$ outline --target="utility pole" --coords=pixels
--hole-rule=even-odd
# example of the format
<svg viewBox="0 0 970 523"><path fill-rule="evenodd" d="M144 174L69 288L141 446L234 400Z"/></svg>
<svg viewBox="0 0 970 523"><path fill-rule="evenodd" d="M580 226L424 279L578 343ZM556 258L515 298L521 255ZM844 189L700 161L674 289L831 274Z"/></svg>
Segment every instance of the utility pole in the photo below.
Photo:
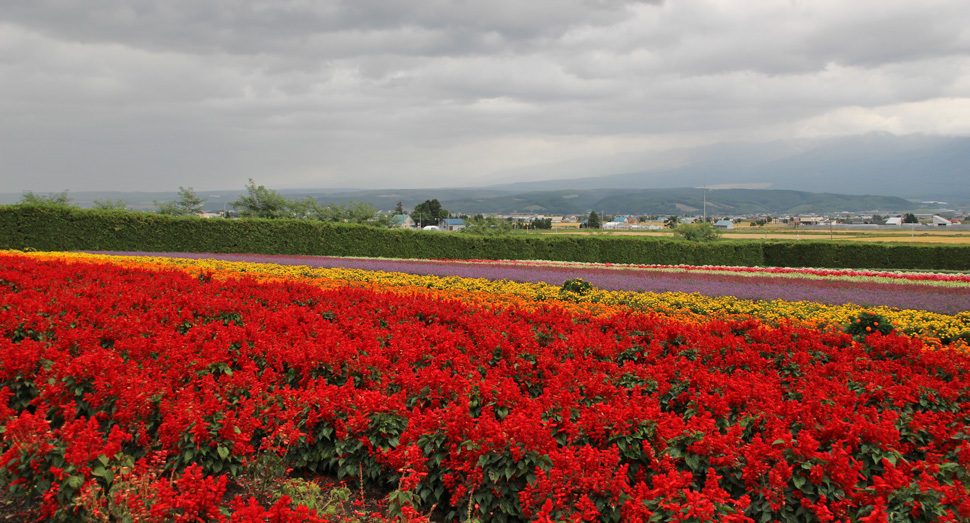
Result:
<svg viewBox="0 0 970 523"><path fill-rule="evenodd" d="M705 224L707 221L706 204L707 206L706 194L707 190L706 183L703 189L703 202L704 200L703 207L703 220Z"/></svg>

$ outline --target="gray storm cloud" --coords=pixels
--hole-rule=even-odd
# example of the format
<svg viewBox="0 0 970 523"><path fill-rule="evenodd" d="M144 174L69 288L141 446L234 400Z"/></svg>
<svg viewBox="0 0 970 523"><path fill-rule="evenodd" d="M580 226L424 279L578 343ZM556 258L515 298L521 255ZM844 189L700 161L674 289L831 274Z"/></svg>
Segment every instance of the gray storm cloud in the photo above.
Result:
<svg viewBox="0 0 970 523"><path fill-rule="evenodd" d="M485 184L502 173L527 171L536 178L588 176L655 165L671 149L736 140L790 139L878 131L956 135L969 135L970 48L970 4L962 0L902 1L716 1L640 2L579 0L463 2L442 0L395 1L74 1L6 1L0 17L0 174L7 190L171 190L181 185L205 189L241 188L249 177L270 187L405 187Z"/></svg>

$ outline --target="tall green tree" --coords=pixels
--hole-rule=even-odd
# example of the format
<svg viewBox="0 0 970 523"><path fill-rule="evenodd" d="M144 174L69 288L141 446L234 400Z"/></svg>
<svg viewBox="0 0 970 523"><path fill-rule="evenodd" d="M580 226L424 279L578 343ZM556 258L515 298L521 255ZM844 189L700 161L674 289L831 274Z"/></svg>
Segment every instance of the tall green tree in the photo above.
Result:
<svg viewBox="0 0 970 523"><path fill-rule="evenodd" d="M378 209L373 204L366 202L361 202L349 201L344 207L345 210L346 220L351 223L363 224L373 219L377 215Z"/></svg>
<svg viewBox="0 0 970 523"><path fill-rule="evenodd" d="M23 193L21 200L17 203L24 204L68 205L72 205L73 201L68 195L68 190L65 190L59 193L50 193L46 195L39 195L28 190Z"/></svg>
<svg viewBox="0 0 970 523"><path fill-rule="evenodd" d="M542 219L538 218L534 218L529 225L533 229L539 229L552 230L552 218L546 218Z"/></svg>
<svg viewBox="0 0 970 523"><path fill-rule="evenodd" d="M915 224L919 223L919 221L917 217L916 217L914 213L906 213L903 218L902 223L911 224Z"/></svg>
<svg viewBox="0 0 970 523"><path fill-rule="evenodd" d="M410 215L413 220L421 225L436 224L441 220L450 217L450 212L442 208L440 202L436 199L431 199L419 204L415 206L414 210Z"/></svg>
<svg viewBox="0 0 970 523"><path fill-rule="evenodd" d="M294 198L286 200L289 211L289 218L303 219L312 217L319 204L312 196L307 195L301 199Z"/></svg>
<svg viewBox="0 0 970 523"><path fill-rule="evenodd" d="M597 229L601 228L602 224L601 220L599 216L595 211L591 211L586 219L587 223L586 222L586 227L592 229Z"/></svg>
<svg viewBox="0 0 970 523"><path fill-rule="evenodd" d="M238 216L248 218L297 218L299 213L314 212L309 210L311 198L291 201L275 190L269 189L262 185L257 186L251 178L245 187L247 191L247 195L242 196L237 200L231 203Z"/></svg>
<svg viewBox="0 0 970 523"><path fill-rule="evenodd" d="M153 202L158 208L157 212L161 214L175 216L184 216L197 215L203 212L206 199L198 196L192 187L186 188L180 185L179 190L179 198L174 202Z"/></svg>

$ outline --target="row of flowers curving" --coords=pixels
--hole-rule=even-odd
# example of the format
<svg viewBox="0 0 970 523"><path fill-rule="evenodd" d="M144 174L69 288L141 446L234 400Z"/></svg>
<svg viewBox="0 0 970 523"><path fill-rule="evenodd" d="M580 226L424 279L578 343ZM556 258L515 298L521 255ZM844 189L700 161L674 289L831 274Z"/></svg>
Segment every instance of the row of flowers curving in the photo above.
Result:
<svg viewBox="0 0 970 523"><path fill-rule="evenodd" d="M39 500L42 520L105 520L120 507L138 521L330 521L336 518L283 498L272 504L226 491L250 463L267 454L279 455L294 473L348 480L394 495L397 519L452 521L962 521L970 517L970 357L952 350L927 350L920 337L874 331L857 336L838 330L762 322L757 318L706 319L615 307L606 313L586 310L567 301L475 300L475 294L438 292L426 287L366 287L139 263L0 253L0 482L10 496Z"/></svg>

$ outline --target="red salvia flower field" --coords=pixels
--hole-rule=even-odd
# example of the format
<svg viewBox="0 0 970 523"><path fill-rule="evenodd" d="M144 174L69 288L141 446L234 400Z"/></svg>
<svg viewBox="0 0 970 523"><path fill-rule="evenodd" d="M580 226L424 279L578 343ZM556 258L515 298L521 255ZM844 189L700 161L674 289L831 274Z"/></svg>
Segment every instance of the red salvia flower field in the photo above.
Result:
<svg viewBox="0 0 970 523"><path fill-rule="evenodd" d="M337 521L341 517L290 503L286 495L271 504L227 489L260 456L277 455L293 472L330 477L390 493L389 516L400 520L471 521L965 521L970 514L970 358L950 351L925 351L921 339L874 332L860 341L846 333L762 324L758 321L687 323L663 315L626 312L593 316L549 302L527 308L353 287L322 289L302 282L213 277L174 270L38 259L0 253L0 421L2 428L0 479L11 494L40 500L40 520L109 520L122 511L133 521Z"/></svg>

